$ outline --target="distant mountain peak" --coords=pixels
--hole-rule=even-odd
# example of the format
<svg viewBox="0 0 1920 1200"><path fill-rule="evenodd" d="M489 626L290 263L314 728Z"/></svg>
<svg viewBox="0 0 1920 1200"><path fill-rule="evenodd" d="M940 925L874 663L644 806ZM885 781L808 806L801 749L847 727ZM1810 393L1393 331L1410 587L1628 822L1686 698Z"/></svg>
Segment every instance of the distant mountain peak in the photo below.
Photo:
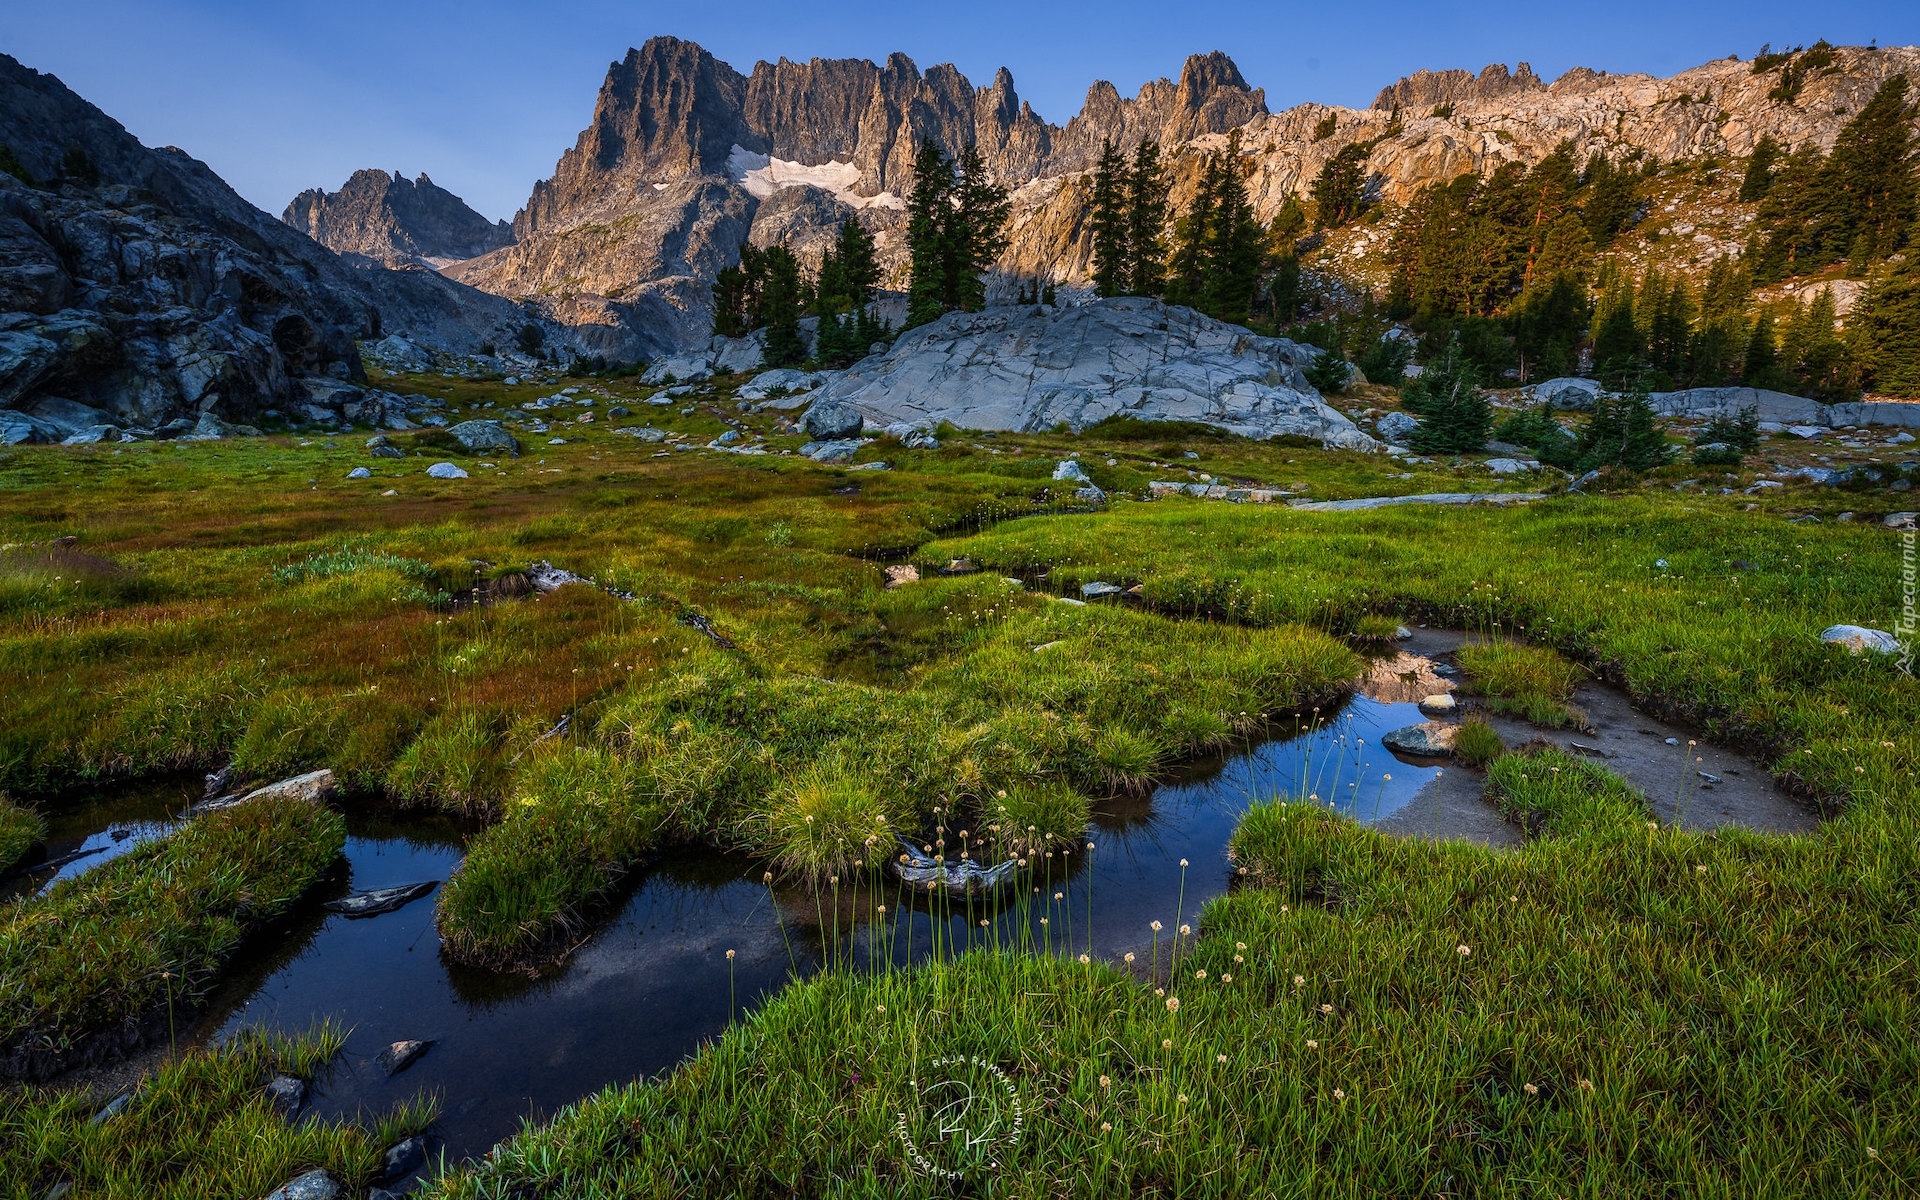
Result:
<svg viewBox="0 0 1920 1200"><path fill-rule="evenodd" d="M455 195L437 186L424 171L411 182L398 170L363 169L355 172L338 191L329 193L317 188L302 192L286 207L281 219L334 251L390 266L424 265L434 267L478 256L513 243L512 231L505 221L491 223Z"/></svg>

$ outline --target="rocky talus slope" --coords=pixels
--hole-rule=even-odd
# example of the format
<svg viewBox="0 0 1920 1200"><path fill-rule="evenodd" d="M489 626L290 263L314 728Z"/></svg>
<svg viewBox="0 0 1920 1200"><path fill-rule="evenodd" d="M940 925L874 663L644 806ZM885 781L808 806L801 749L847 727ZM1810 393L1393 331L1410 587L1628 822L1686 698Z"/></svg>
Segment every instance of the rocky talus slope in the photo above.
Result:
<svg viewBox="0 0 1920 1200"><path fill-rule="evenodd" d="M282 221L339 254L358 257L382 266L424 266L435 268L484 254L512 243L512 228L504 221L490 222L458 197L434 184L424 172L413 182L396 173L376 169L356 171L336 193L316 188L298 194L282 214Z"/></svg>

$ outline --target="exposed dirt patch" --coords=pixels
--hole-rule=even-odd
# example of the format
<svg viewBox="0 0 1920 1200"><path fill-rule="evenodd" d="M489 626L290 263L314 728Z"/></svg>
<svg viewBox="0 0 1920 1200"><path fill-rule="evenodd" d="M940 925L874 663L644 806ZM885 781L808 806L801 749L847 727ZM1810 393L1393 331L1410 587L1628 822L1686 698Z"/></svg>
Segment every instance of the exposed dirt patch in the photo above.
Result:
<svg viewBox="0 0 1920 1200"><path fill-rule="evenodd" d="M1777 784L1765 768L1737 752L1711 744L1697 731L1636 711L1623 691L1589 680L1576 687L1572 703L1591 722L1589 730L1547 729L1489 711L1478 699L1455 691L1456 708L1444 719L1457 722L1472 714L1492 725L1510 747L1541 739L1574 753L1591 757L1627 780L1647 798L1658 820L1704 831L1733 825L1775 833L1808 833L1820 824L1812 808ZM1381 821L1378 827L1401 835L1467 839L1489 845L1518 845L1524 838L1484 797L1485 773L1456 765L1428 784L1403 810ZM1453 631L1417 629L1389 668L1375 666L1382 687L1398 692L1436 682L1461 680L1453 654L1474 636Z"/></svg>

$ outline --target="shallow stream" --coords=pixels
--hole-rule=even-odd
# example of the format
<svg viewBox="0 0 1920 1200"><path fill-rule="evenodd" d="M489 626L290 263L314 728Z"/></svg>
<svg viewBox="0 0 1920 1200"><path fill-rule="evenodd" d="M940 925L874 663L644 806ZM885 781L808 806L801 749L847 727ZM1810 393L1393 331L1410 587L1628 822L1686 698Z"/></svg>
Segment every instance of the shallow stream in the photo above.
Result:
<svg viewBox="0 0 1920 1200"><path fill-rule="evenodd" d="M902 906L896 883L879 896L844 891L837 899L802 888L767 889L762 861L743 854L674 846L632 877L606 917L554 971L537 978L452 967L439 953L432 894L382 916L353 920L321 906L353 891L446 878L458 867L470 828L441 818L350 809L345 862L290 919L242 953L183 1044L218 1043L251 1026L300 1033L327 1019L348 1031L345 1053L316 1088L306 1111L330 1116L377 1113L417 1094L438 1093L444 1110L435 1132L451 1160L481 1154L528 1119L539 1120L603 1087L664 1072L723 1031L734 1013L756 1006L790 979L814 973L830 957L865 966L926 958L937 930L945 948L1020 942L1110 959L1148 948L1159 920L1163 943L1229 885L1228 841L1249 804L1279 796L1308 796L1367 823L1424 836L1464 836L1501 844L1519 840L1478 797L1477 774L1432 761L1400 760L1379 745L1383 733L1424 720L1413 700L1437 686L1434 658L1384 660L1354 698L1316 724L1275 729L1246 747L1195 762L1149 793L1111 797L1097 806L1087 838L1095 847L1023 885L1027 901L980 928L981 909L957 900L933 913L924 895ZM193 796L178 780L69 807L49 835L50 860L83 849L94 853L12 885L15 892L83 871L161 832ZM431 1039L430 1052L391 1079L373 1061L390 1042ZM883 902L891 914L875 938L863 918ZM1419 652L1444 657L1452 645L1422 645ZM1665 726L1631 731L1650 742Z"/></svg>

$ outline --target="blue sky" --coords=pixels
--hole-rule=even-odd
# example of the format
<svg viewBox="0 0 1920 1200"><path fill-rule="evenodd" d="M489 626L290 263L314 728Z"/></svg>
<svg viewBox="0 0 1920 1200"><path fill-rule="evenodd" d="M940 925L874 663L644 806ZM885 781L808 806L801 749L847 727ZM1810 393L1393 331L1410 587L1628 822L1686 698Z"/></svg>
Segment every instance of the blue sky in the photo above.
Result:
<svg viewBox="0 0 1920 1200"><path fill-rule="evenodd" d="M950 60L979 86L1002 64L1043 117L1062 124L1077 111L1089 82L1105 77L1130 96L1146 79L1177 75L1186 54L1226 50L1275 110L1306 100L1364 106L1382 86L1415 69L1526 62L1548 79L1574 65L1666 75L1715 57L1825 37L1837 43L1920 43L1920 5L1908 0L1827 3L1620 1L1605 4L1344 2L1181 3L976 0L944 5L741 0L675 4L562 0L546 3L333 0L295 4L269 0L20 0L0 7L0 50L58 76L150 144L180 146L205 161L251 200L276 214L305 186L337 187L355 168L373 166L429 175L491 217L509 217L585 125L608 63L655 33L693 39L744 72L759 58L883 57L902 49L922 68Z"/></svg>

